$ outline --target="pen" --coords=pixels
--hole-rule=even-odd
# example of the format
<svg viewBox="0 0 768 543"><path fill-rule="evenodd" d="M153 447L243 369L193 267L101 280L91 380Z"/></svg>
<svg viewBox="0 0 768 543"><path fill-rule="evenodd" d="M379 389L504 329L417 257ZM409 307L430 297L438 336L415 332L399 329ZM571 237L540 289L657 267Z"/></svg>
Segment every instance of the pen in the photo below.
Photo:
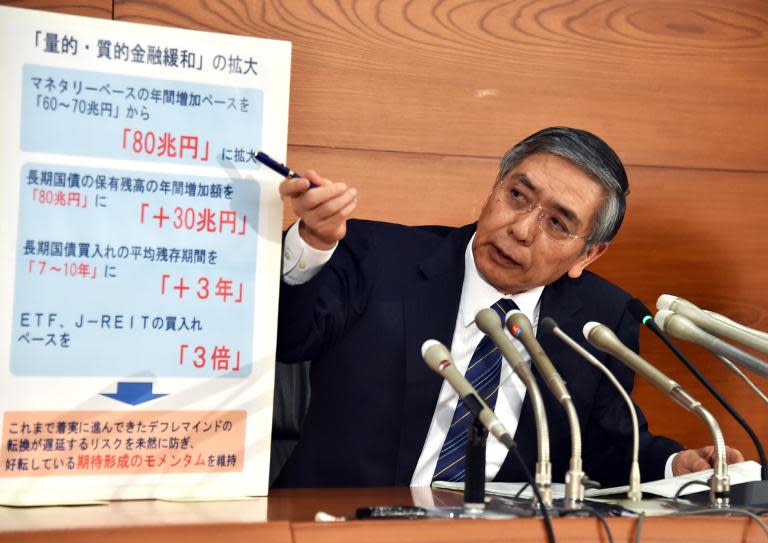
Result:
<svg viewBox="0 0 768 543"><path fill-rule="evenodd" d="M264 165L276 172L286 177L298 178L302 177L283 164L276 161L266 154L260 151L256 155L256 159Z"/></svg>
<svg viewBox="0 0 768 543"><path fill-rule="evenodd" d="M283 164L278 162L259 150L256 155L256 159L264 165L285 177L300 178L301 176ZM318 186L310 182L309 189L314 188Z"/></svg>

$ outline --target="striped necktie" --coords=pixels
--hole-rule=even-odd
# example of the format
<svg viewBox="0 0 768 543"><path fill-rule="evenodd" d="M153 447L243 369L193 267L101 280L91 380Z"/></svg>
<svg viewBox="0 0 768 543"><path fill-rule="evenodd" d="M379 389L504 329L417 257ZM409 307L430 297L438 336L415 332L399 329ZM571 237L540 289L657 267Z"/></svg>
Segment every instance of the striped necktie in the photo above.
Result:
<svg viewBox="0 0 768 543"><path fill-rule="evenodd" d="M465 457L467 438L467 432L474 419L462 400L459 397L450 427L442 447L432 480L451 481L463 481L465 470ZM465 377L485 401L492 410L495 406L500 380L500 375L502 360L501 354L489 337L484 336L475 350L465 373ZM499 315L503 322L508 311L518 308L512 300L502 298L491 306Z"/></svg>

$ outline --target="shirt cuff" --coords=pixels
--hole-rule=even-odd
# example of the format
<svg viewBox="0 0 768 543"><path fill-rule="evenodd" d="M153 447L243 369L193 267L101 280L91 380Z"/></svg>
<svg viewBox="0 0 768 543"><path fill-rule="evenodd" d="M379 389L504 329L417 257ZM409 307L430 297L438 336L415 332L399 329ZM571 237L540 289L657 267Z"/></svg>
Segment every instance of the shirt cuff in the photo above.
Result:
<svg viewBox="0 0 768 543"><path fill-rule="evenodd" d="M677 452L669 457L666 463L664 475L665 479L668 479L674 477L672 466L673 461L677 454Z"/></svg>
<svg viewBox="0 0 768 543"><path fill-rule="evenodd" d="M283 244L283 253L282 280L289 285L298 285L306 283L314 277L331 258L338 244L328 250L318 250L306 243L299 234L299 220L287 230Z"/></svg>

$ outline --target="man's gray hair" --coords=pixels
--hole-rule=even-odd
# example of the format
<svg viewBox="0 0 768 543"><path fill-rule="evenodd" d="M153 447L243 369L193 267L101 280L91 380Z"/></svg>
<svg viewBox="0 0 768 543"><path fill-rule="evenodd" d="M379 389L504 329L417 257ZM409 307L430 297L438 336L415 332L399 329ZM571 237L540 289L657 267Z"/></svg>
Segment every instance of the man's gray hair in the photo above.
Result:
<svg viewBox="0 0 768 543"><path fill-rule="evenodd" d="M586 241L586 249L593 245L611 241L617 233L623 220L626 208L626 197L629 192L627 176L622 162L610 146L592 133L583 130L566 127L551 127L542 130L526 138L509 150L501 159L499 177L501 179L527 157L536 153L545 152L564 158L580 168L602 186L606 198L597 213Z"/></svg>

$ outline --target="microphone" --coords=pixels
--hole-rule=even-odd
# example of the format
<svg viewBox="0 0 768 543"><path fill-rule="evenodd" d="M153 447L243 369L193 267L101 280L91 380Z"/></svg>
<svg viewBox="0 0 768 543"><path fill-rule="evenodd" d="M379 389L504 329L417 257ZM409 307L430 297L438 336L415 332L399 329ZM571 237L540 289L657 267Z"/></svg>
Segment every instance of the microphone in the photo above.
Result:
<svg viewBox="0 0 768 543"><path fill-rule="evenodd" d="M528 318L521 312L516 309L507 313L506 318L506 324L512 335L521 341L533 360L546 384L565 410L570 428L572 448L569 469L566 474L565 487L565 499L566 507L576 507L584 498L584 489L586 477L582 468L582 442L578 416L571 397L563 380L534 336L533 328Z"/></svg>
<svg viewBox="0 0 768 543"><path fill-rule="evenodd" d="M694 304L682 298L666 294L662 294L657 301L657 310L670 310L689 319L693 323L711 334L726 338L756 350L768 356L768 340L762 332L745 327L715 313L707 313Z"/></svg>
<svg viewBox="0 0 768 543"><path fill-rule="evenodd" d="M768 363L710 334L705 332L684 316L668 310L659 310L654 320L660 329L679 339L686 340L697 344L746 368L764 377L768 377Z"/></svg>
<svg viewBox="0 0 768 543"><path fill-rule="evenodd" d="M517 347L520 343L515 343L507 337L503 330L500 317L493 309L485 308L477 313L475 321L479 329L489 337L499 349L503 357L526 387L530 395L536 430L538 455L535 472L535 481L541 495L541 499L545 506L551 506L552 502L550 449L548 424L542 396L538 385L528 364L530 357L524 356Z"/></svg>
<svg viewBox="0 0 768 543"><path fill-rule="evenodd" d="M631 502L639 502L642 498L642 493L640 488L641 478L638 458L639 452L639 427L635 407L627 392L607 367L598 360L588 351L559 328L555 320L547 316L539 322L539 330L555 335L589 362L600 370L609 380L621 395L628 407L633 425L633 452L630 472L628 498Z"/></svg>
<svg viewBox="0 0 768 543"><path fill-rule="evenodd" d="M685 356L654 321L648 308L637 298L633 298L627 304L628 311L638 320L654 332L662 341L708 390L749 435L757 451L761 465L761 477L762 481L768 481L768 463L761 443L754 431L738 412L700 372ZM681 319L685 319L681 315L677 315Z"/></svg>
<svg viewBox="0 0 768 543"><path fill-rule="evenodd" d="M422 346L422 357L429 367L448 381L465 403L469 411L482 423L485 428L510 450L520 466L540 505L540 509L548 536L548 541L554 543L555 538L548 511L549 504L545 503L538 486L534 480L516 444L506 429L493 412L463 375L456 369L449 350L442 344L436 340L426 340Z"/></svg>
<svg viewBox="0 0 768 543"><path fill-rule="evenodd" d="M768 341L768 333L760 330L748 327L718 313L708 310L704 310L704 313L714 318L718 321L724 324L751 334L761 339Z"/></svg>
<svg viewBox="0 0 768 543"><path fill-rule="evenodd" d="M725 443L722 432L715 418L696 400L691 396L677 383L668 377L623 344L609 327L596 322L589 322L584 325L583 332L586 339L595 347L614 356L628 366L639 375L644 378L670 398L687 410L699 416L707 425L712 435L716 454L712 478L710 480L710 504L715 507L727 507L729 503L730 480L727 471Z"/></svg>
<svg viewBox="0 0 768 543"><path fill-rule="evenodd" d="M447 381L458 394L469 410L483 425L487 430L509 449L515 448L516 445L511 436L492 410L462 374L455 368L449 349L436 340L431 339L424 342L421 349L423 359L428 366Z"/></svg>

